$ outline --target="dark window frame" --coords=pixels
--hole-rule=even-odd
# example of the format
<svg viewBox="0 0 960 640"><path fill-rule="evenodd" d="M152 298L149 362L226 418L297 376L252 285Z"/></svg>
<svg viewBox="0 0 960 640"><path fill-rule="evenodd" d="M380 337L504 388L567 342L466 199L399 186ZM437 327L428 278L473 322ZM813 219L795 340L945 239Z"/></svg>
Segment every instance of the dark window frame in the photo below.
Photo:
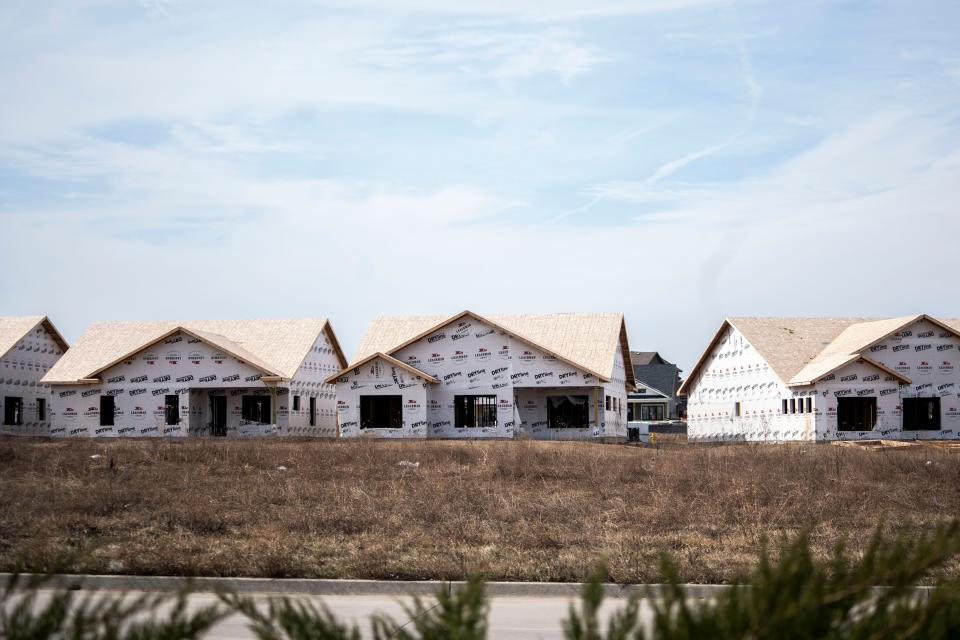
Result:
<svg viewBox="0 0 960 640"><path fill-rule="evenodd" d="M116 405L115 396L109 395L101 395L99 401L100 408L99 415L99 426L115 426L115 421Z"/></svg>
<svg viewBox="0 0 960 640"><path fill-rule="evenodd" d="M309 396L309 426L316 426L317 411L316 410L317 404L317 400L316 396Z"/></svg>
<svg viewBox="0 0 960 640"><path fill-rule="evenodd" d="M837 398L837 431L846 431L861 432L875 430L877 423L877 396L863 396L861 397L843 397Z"/></svg>
<svg viewBox="0 0 960 640"><path fill-rule="evenodd" d="M737 417L742 417L742 406L740 401L735 401L734 406L734 416Z"/></svg>
<svg viewBox="0 0 960 640"><path fill-rule="evenodd" d="M11 396L4 396L4 426L19 426L23 425L23 405L24 407L23 397Z"/></svg>
<svg viewBox="0 0 960 640"><path fill-rule="evenodd" d="M494 428L498 427L497 412L497 396L493 394L482 394L478 395L454 395L454 422L455 428L465 428L469 429L480 428Z"/></svg>
<svg viewBox="0 0 960 640"><path fill-rule="evenodd" d="M300 411L301 409L301 397L298 395L294 395L293 398L293 403L292 410L295 411Z"/></svg>
<svg viewBox="0 0 960 640"><path fill-rule="evenodd" d="M272 424L272 410L271 395L256 394L254 395L243 395L241 398L241 419L248 423L259 424Z"/></svg>
<svg viewBox="0 0 960 640"><path fill-rule="evenodd" d="M807 397L805 400L805 411L808 415L809 414L813 412L812 405L813 405L812 401L812 397Z"/></svg>
<svg viewBox="0 0 960 640"><path fill-rule="evenodd" d="M590 426L589 414L590 404L590 395L578 395L569 396L584 400L582 404L578 405L566 400L567 396L547 396L547 416L548 428L554 429L571 428L583 429ZM564 399L560 407L555 407L551 401L551 397Z"/></svg>
<svg viewBox="0 0 960 640"><path fill-rule="evenodd" d="M916 398L903 398L901 402L902 416L901 429L905 431L937 431L942 430L940 397L918 397Z"/></svg>
<svg viewBox="0 0 960 640"><path fill-rule="evenodd" d="M47 418L46 413L46 398L37 398L37 415L38 421L46 421Z"/></svg>
<svg viewBox="0 0 960 640"><path fill-rule="evenodd" d="M653 421L662 421L665 419L666 411L666 407L664 403L657 403L653 404L640 404L640 421L644 422ZM655 415L651 417L651 412L655 410Z"/></svg>
<svg viewBox="0 0 960 640"><path fill-rule="evenodd" d="M403 395L360 395L360 429L398 429L403 428L403 418L402 413Z"/></svg>
<svg viewBox="0 0 960 640"><path fill-rule="evenodd" d="M165 425L171 426L180 424L179 397L178 395L165 395L164 400L164 405Z"/></svg>

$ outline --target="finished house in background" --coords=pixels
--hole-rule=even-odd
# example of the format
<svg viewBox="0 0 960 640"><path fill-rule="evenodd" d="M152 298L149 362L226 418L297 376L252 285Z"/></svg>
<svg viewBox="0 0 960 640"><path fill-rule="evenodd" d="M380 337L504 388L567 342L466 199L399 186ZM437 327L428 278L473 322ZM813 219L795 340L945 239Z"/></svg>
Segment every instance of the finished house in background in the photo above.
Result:
<svg viewBox="0 0 960 640"><path fill-rule="evenodd" d="M682 408L686 405L682 399L678 400L677 393L681 383L679 366L667 361L657 352L641 352L633 351L630 356L638 389L628 395L629 419L646 422L655 421L676 420L683 417Z"/></svg>
<svg viewBox="0 0 960 640"><path fill-rule="evenodd" d="M466 311L453 316L380 317L372 322L351 365L326 380L336 385L340 434L345 437L362 436L436 438L477 437L511 438L520 435L542 439L627 438L626 393L635 385L622 313L511 315L481 315Z"/></svg>
<svg viewBox="0 0 960 640"><path fill-rule="evenodd" d="M242 436L246 435L337 436L334 388L323 380L343 367L346 362L329 322L322 318L281 320L100 322L91 325L75 344L42 379L52 387L51 436Z"/></svg>
<svg viewBox="0 0 960 640"><path fill-rule="evenodd" d="M665 416L669 415L670 396L646 384L638 378L636 390L629 393L627 398L628 408L627 417L628 421L657 422L668 420Z"/></svg>
<svg viewBox="0 0 960 640"><path fill-rule="evenodd" d="M939 319L925 315L890 318L728 318L721 326L679 391L688 397L688 438L693 441L760 441L872 439L956 439L960 433L960 362L960 319Z"/></svg>
<svg viewBox="0 0 960 640"><path fill-rule="evenodd" d="M0 408L3 418L0 434L11 435L47 435L49 431L49 387L40 381L68 349L68 344L46 316L26 317L0 317Z"/></svg>

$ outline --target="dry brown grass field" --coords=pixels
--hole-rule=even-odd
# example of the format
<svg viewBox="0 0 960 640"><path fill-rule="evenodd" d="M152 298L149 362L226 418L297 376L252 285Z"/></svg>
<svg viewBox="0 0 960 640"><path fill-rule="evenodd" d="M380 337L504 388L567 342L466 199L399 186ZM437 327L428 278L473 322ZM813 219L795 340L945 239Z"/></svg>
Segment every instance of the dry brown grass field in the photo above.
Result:
<svg viewBox="0 0 960 640"><path fill-rule="evenodd" d="M826 554L841 537L854 547L868 540L878 521L895 530L921 530L960 514L960 453L928 445L875 451L825 445L705 446L681 444L671 437L654 447L552 442L225 440L41 440L0 438L0 570L184 575L414 579L456 579L477 571L492 580L579 581L605 556L612 582L657 582L660 552L667 551L677 560L684 581L724 583L752 567L760 541L812 527L815 549ZM420 462L418 469L398 464L403 460Z"/></svg>

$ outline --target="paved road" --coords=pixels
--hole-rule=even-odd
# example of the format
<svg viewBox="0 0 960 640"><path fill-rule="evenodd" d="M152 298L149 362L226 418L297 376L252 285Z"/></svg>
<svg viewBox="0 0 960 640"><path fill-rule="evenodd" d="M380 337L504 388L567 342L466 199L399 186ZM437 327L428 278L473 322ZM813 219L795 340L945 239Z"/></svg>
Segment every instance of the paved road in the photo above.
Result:
<svg viewBox="0 0 960 640"><path fill-rule="evenodd" d="M562 639L561 622L567 615L570 599L563 597L503 597L490 598L489 638L497 640L541 639ZM369 617L376 612L390 615L396 620L407 620L400 602L410 603L410 598L392 596L376 595L348 596L339 595L335 596L296 596L324 602L341 621L356 621L365 637L369 637ZM206 636L209 640L222 640L240 638L254 638L247 628L247 620L239 615L233 615L223 621ZM190 596L190 608L216 603L217 598L214 594L195 593ZM622 606L623 599L610 598L605 601L604 614ZM641 613L645 622L649 620L650 609L642 606ZM44 590L40 592L40 603L47 599L52 592ZM256 600L265 602L271 596L251 594ZM126 594L133 597L137 592Z"/></svg>

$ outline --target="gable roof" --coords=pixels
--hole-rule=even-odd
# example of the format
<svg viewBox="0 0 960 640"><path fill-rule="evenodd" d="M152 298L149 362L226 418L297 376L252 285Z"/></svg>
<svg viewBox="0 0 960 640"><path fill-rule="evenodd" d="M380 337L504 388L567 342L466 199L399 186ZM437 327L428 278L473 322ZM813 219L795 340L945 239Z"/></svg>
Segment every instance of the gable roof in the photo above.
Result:
<svg viewBox="0 0 960 640"><path fill-rule="evenodd" d="M69 345L52 323L46 316L24 316L22 317L0 317L0 358L5 357L10 350L21 340L41 324L54 340L65 352L69 349Z"/></svg>
<svg viewBox="0 0 960 640"><path fill-rule="evenodd" d="M418 376L431 383L440 383L439 379L391 356L381 352L376 352L357 362L352 364L347 370L353 370L365 365L367 363L379 358L393 366L399 367L414 375ZM343 370L328 378L325 382L330 383L343 374Z"/></svg>
<svg viewBox="0 0 960 640"><path fill-rule="evenodd" d="M785 318L769 317L764 318L740 317L726 319L695 365L678 393L683 395L729 326L736 328L766 361L777 376L788 386L800 386L810 384L858 359L866 362L901 380L910 383L909 379L864 355L864 351L917 321L926 320L944 329L960 335L960 320L951 319L941 320L923 314L891 318L847 317L832 318L802 317Z"/></svg>
<svg viewBox="0 0 960 640"><path fill-rule="evenodd" d="M617 345L623 353L628 387L633 387L634 379L623 313L571 313L504 315L482 315L466 310L452 316L383 316L376 318L370 323L357 351L354 362L360 361L374 353L394 354L402 349L451 323L468 316L493 327L555 357L564 362L594 375L602 381L609 381L613 373Z"/></svg>
<svg viewBox="0 0 960 640"><path fill-rule="evenodd" d="M636 385L637 391L631 392L627 395L658 395L669 400L669 394L664 392L643 380L637 378ZM638 391L643 388L643 393Z"/></svg>
<svg viewBox="0 0 960 640"><path fill-rule="evenodd" d="M631 351L631 360L634 367L655 364L674 364L667 361L656 351L648 352Z"/></svg>
<svg viewBox="0 0 960 640"><path fill-rule="evenodd" d="M126 360L149 347L159 343L169 337L182 332L209 345L225 352L261 371L269 376L284 377L282 373L256 356L239 344L221 335L196 329L188 329L183 326L178 325L147 343L139 346L127 353L122 354L110 361L103 364L97 369L84 377L84 379L93 379L106 370Z"/></svg>
<svg viewBox="0 0 960 640"><path fill-rule="evenodd" d="M805 367L788 382L788 386L802 386L812 384L824 377L846 366L851 363L859 361L868 364L897 379L906 384L910 384L911 380L905 376L889 368L868 356L859 353L847 354L837 354L828 354L823 359L819 358Z"/></svg>
<svg viewBox="0 0 960 640"><path fill-rule="evenodd" d="M346 361L329 321L323 317L279 320L228 320L99 322L90 325L77 342L44 377L43 382L69 384L88 379L175 333L182 331L232 355L270 375L288 379L293 377L321 332L326 331L342 367Z"/></svg>
<svg viewBox="0 0 960 640"><path fill-rule="evenodd" d="M673 364L651 364L647 365L634 365L634 373L638 386L642 384L653 388L667 396L672 398L678 386L678 374L679 370L677 366Z"/></svg>

